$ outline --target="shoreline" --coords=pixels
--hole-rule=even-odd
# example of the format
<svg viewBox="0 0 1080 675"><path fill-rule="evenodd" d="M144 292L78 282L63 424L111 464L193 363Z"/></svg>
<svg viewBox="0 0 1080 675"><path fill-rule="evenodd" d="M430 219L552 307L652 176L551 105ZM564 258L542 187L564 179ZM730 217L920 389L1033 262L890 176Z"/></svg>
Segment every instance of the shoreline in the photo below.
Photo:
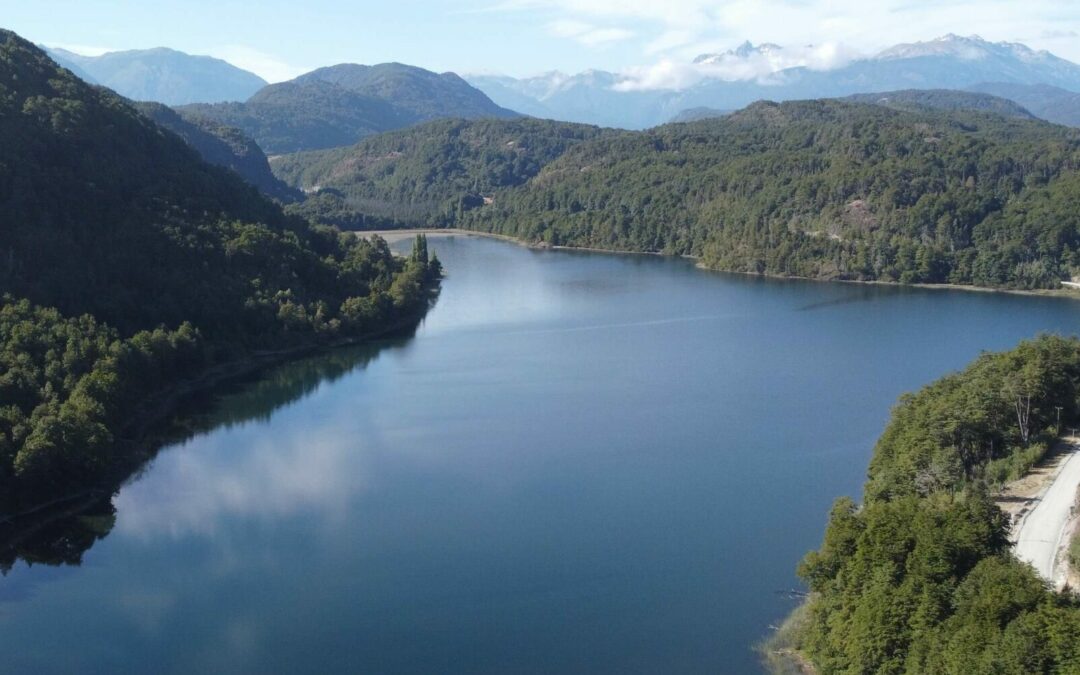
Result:
<svg viewBox="0 0 1080 675"><path fill-rule="evenodd" d="M208 367L185 379L177 381L152 394L131 412L127 422L115 432L115 444L128 449L113 467L107 468L96 482L68 494L54 495L43 501L27 505L12 513L0 513L0 534L5 534L2 528L11 527L10 538L16 541L21 537L17 525L21 519L44 517L46 523L69 514L71 503L97 500L115 491L153 457L158 449L153 447L164 439L163 423L176 413L181 403L192 395L254 374L287 361L341 348L372 342L395 334L421 322L438 294L440 286L434 285L429 290L425 308L379 329L364 334L323 343L311 343L281 349L260 351ZM4 545L9 536L1 536L0 546ZM41 523L31 522L31 527L41 527Z"/></svg>
<svg viewBox="0 0 1080 675"><path fill-rule="evenodd" d="M939 291L960 291L974 293L1004 294L1028 297L1058 298L1080 301L1080 288L1068 286L1054 289L1017 289L946 283L906 283L878 280L833 279L728 270L713 268L702 263L699 257L687 254L671 254L653 251L630 251L592 247L540 244L509 236L490 232L457 228L404 228L389 230L354 230L353 235L364 237L374 235L382 237L392 244L420 234L427 236L472 236L495 239L534 250L575 251L612 255L638 255L685 259L695 261L698 269L706 272L735 275L756 278L824 283L833 283L919 289Z"/></svg>

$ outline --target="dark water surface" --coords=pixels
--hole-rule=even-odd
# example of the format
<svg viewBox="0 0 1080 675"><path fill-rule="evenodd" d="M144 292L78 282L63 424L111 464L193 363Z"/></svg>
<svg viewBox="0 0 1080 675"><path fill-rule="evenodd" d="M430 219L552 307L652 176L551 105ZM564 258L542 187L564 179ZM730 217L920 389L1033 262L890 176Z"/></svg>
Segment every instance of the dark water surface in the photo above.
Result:
<svg viewBox="0 0 1080 675"><path fill-rule="evenodd" d="M682 260L529 250L489 240L455 237L430 241L449 271L441 297L413 339L342 351L277 368L256 382L229 388L191 439L166 449L115 497L116 525L83 555L81 566L16 565L0 582L0 673L265 673L746 673L759 668L751 648L793 605L782 592L797 586L793 568L804 552L818 544L832 499L859 491L872 447L897 396L965 364L984 349L1004 349L1041 331L1080 331L1080 303L1047 298L755 279L704 273Z"/></svg>

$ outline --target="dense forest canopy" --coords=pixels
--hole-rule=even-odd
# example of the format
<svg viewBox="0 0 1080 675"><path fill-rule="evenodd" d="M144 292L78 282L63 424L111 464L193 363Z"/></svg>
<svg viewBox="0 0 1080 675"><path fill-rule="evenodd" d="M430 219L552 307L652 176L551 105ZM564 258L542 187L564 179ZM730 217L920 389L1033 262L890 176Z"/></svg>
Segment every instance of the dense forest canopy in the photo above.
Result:
<svg viewBox="0 0 1080 675"><path fill-rule="evenodd" d="M974 112L925 110L914 112L833 100L778 104L761 103L724 118L604 138L573 148L526 185L499 196L492 208L469 212L468 226L550 243L697 255L712 267L733 271L827 278L1028 287L1052 286L1071 275L1077 261L1079 215L1067 207L1077 196L1080 137L1075 131L1043 123Z"/></svg>
<svg viewBox="0 0 1080 675"><path fill-rule="evenodd" d="M181 139L158 126L111 91L86 85L12 32L0 32L0 223L0 448L0 481L6 499L18 498L25 487L63 489L99 474L114 458L117 437L135 405L156 392L211 365L253 353L328 343L383 330L424 310L439 264L418 255L407 261L393 256L384 240L364 240L287 215L232 171L204 163Z"/></svg>
<svg viewBox="0 0 1080 675"><path fill-rule="evenodd" d="M798 571L813 592L795 630L794 643L824 673L1080 673L1080 604L1074 594L1054 594L1031 567L1014 559L1009 549L1006 518L988 492L998 481L1019 475L1038 459L1058 432L1056 407L1061 407L1061 424L1073 424L1080 414L1080 341L1045 335L1002 354L985 354L968 368L901 399L873 455L862 507L845 497L834 505L821 549L806 556ZM1030 414L1017 417L1018 404Z"/></svg>
<svg viewBox="0 0 1080 675"><path fill-rule="evenodd" d="M440 125L417 126L346 149L278 158L274 173L295 186L323 190L304 212L350 226L381 225L388 214L395 224L463 226L547 244L694 255L710 267L732 271L831 279L970 284L1022 288L1054 287L1080 269L1080 213L1071 207L1080 196L1080 132L1027 118L1021 110L975 94L959 98L938 92L901 92L891 106L832 100L756 104L725 117L634 132L601 131L576 125L530 120L532 138L573 131L578 141L551 147L532 161L540 168L501 181L509 152L496 146L522 122L488 121L482 131L493 143L466 142Z"/></svg>
<svg viewBox="0 0 1080 675"><path fill-rule="evenodd" d="M485 199L507 188L522 185L574 145L614 132L589 126L529 119L507 120L439 120L411 129L382 134L365 140L355 146L276 157L272 169L282 179L309 192L308 202L296 206L293 211L321 221L357 229L381 227L438 226L460 221L462 212L485 205Z"/></svg>

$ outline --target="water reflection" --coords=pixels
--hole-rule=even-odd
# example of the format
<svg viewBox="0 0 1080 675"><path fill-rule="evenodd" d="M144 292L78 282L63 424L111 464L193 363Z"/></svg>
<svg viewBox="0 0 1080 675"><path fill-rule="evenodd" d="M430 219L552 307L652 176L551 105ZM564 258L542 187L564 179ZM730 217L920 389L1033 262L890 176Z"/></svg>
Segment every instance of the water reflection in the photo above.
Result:
<svg viewBox="0 0 1080 675"><path fill-rule="evenodd" d="M329 351L272 367L194 395L182 403L175 417L157 430L154 454L165 445L181 450L213 430L223 430L214 452L197 454L178 451L156 456L125 479L123 490L94 490L13 522L0 523L0 573L6 574L20 560L29 565L80 565L87 550L114 530L143 538L159 534L213 533L214 524L222 514L257 514L271 518L317 504L324 508L342 502L359 478L345 466L353 443L329 430L315 437L308 434L262 441L264 447L240 454L229 453L227 432L251 423L268 422L276 412L356 370L364 368L381 352L401 348L413 338L414 330L394 338ZM159 476L155 484L142 483L138 479L151 468ZM123 514L117 527L117 510Z"/></svg>
<svg viewBox="0 0 1080 675"><path fill-rule="evenodd" d="M108 519L40 533L54 561L83 559L80 567L17 564L0 584L0 672L55 673L189 672L591 673L748 673L758 666L750 646L793 606L778 590L794 588L793 568L806 550L819 544L825 515L836 495L858 493L872 446L897 396L964 364L984 349L1002 349L1041 330L1080 331L1078 305L1051 299L787 282L701 273L688 261L525 250L493 241L433 237L430 243L449 270L441 297L414 340L292 363L221 392L186 417L179 440L104 505L117 511L111 534L87 550L87 537L106 530ZM794 310L831 302L829 311ZM833 302L878 296L873 302Z"/></svg>
<svg viewBox="0 0 1080 675"><path fill-rule="evenodd" d="M6 574L18 560L24 560L27 564L64 565L81 565L83 555L94 543L111 532L116 521L116 510L110 499L91 495L70 501L58 512L46 513L28 519L16 529L12 528L0 543L0 572Z"/></svg>

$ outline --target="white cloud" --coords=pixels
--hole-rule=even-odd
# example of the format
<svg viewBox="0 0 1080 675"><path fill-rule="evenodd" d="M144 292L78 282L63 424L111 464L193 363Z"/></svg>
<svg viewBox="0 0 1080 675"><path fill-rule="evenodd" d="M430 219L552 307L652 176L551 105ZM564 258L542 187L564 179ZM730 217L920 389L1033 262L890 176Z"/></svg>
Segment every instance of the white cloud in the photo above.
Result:
<svg viewBox="0 0 1080 675"><path fill-rule="evenodd" d="M222 59L238 67L255 73L270 83L280 82L292 79L312 69L300 67L287 63L270 54L242 45L225 45L210 50L209 55Z"/></svg>
<svg viewBox="0 0 1080 675"><path fill-rule="evenodd" d="M828 43L816 46L759 49L740 54L730 51L715 55L706 62L699 63L663 58L654 64L626 69L623 74L627 77L614 88L621 91L665 89L682 90L707 79L715 79L727 81L740 81L755 80L767 84L771 76L787 68L804 67L816 70L827 70L842 67L861 54L838 43Z"/></svg>
<svg viewBox="0 0 1080 675"><path fill-rule="evenodd" d="M79 44L59 43L48 43L47 46L51 48L56 48L84 56L94 57L103 55L103 54L120 50L114 48Z"/></svg>
<svg viewBox="0 0 1080 675"><path fill-rule="evenodd" d="M601 46L615 42L622 41L634 37L634 33L626 29L609 27L599 27L585 22L573 20L557 20L548 24L548 29L551 34L557 37L573 39L583 45L591 47Z"/></svg>

